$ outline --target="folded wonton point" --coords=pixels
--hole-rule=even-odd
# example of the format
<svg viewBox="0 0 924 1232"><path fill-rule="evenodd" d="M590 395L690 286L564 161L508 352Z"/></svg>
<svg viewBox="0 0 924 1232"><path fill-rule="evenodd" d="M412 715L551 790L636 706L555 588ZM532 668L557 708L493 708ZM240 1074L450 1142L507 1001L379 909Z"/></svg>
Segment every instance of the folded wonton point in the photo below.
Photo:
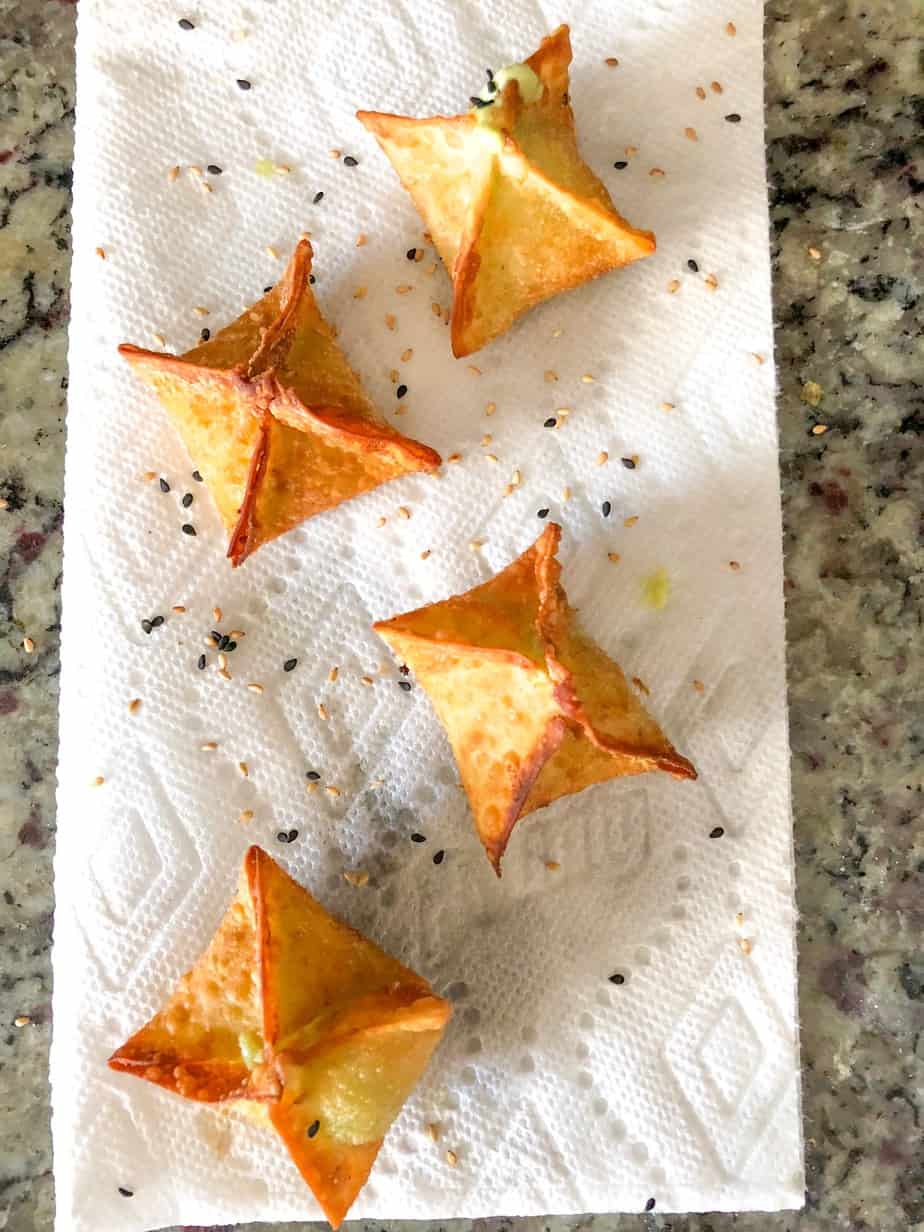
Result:
<svg viewBox="0 0 924 1232"><path fill-rule="evenodd" d="M401 435L379 418L320 313L309 284L313 248L307 240L301 240L281 281L237 320L179 358L123 344L118 350L162 400L194 463L203 476L230 535L228 555L235 566L262 545L310 517L399 476L440 466L441 458L434 450Z"/></svg>
<svg viewBox="0 0 924 1232"><path fill-rule="evenodd" d="M497 875L512 829L520 818L560 797L605 780L659 769L680 778L697 778L693 765L676 751L628 685L618 665L577 629L559 578L560 568L556 555L561 528L551 523L531 548L491 580L466 593L373 625L397 656L411 668L426 691L446 731L474 816L476 829Z"/></svg>
<svg viewBox="0 0 924 1232"><path fill-rule="evenodd" d="M237 894L206 951L181 980L165 1007L110 1057L110 1068L143 1078L189 1099L212 1103L236 1101L263 1126L275 1129L334 1229L338 1227L367 1178L388 1129L423 1072L452 1013L448 1002L434 995L427 982L329 914L258 846L246 853Z"/></svg>
<svg viewBox="0 0 924 1232"><path fill-rule="evenodd" d="M536 97L526 102L517 80L511 79L476 113L419 119L367 111L357 112L358 118L374 134L425 221L453 283L451 342L455 356L469 355L506 330L524 312L552 296L654 252L656 240L651 232L635 229L618 214L604 185L579 156L569 98L569 67L572 56L568 26L560 26L525 63L536 85Z"/></svg>

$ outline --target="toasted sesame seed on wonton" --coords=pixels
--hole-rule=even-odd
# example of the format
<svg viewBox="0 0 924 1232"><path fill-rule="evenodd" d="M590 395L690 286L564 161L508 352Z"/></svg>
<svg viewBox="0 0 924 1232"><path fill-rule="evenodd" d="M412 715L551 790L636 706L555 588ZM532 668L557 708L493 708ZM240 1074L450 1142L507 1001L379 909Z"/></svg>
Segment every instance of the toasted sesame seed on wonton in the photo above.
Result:
<svg viewBox="0 0 924 1232"><path fill-rule="evenodd" d="M230 536L228 555L235 566L266 543L313 516L403 474L435 470L442 460L435 451L398 433L378 416L318 309L309 282L313 252L309 241L301 240L281 281L238 319L179 358L122 344L118 351L159 396L206 483Z"/></svg>
<svg viewBox="0 0 924 1232"><path fill-rule="evenodd" d="M526 552L489 581L465 593L373 625L395 654L415 672L446 731L473 814L478 835L497 874L513 828L521 818L563 796L606 780L660 769L678 778L697 778L693 765L675 749L627 683L619 666L577 628L559 579L557 552L561 528L552 522Z"/></svg>
<svg viewBox="0 0 924 1232"><path fill-rule="evenodd" d="M109 1058L110 1068L145 1079L187 1099L209 1103L236 1102L261 1125L276 1131L333 1228L338 1228L366 1180L387 1132L425 1069L451 1015L451 1005L433 994L428 982L330 914L258 846L246 852L237 893L207 949L179 983L164 1007Z"/></svg>
<svg viewBox="0 0 924 1232"><path fill-rule="evenodd" d="M605 187L579 155L569 97L569 67L572 57L569 28L561 25L527 60L490 79L486 98L473 98L474 110L466 114L418 119L362 110L357 117L375 136L426 223L453 283L451 342L454 356L467 356L507 330L519 316L546 299L650 254L655 248L654 234L633 227L618 214Z"/></svg>

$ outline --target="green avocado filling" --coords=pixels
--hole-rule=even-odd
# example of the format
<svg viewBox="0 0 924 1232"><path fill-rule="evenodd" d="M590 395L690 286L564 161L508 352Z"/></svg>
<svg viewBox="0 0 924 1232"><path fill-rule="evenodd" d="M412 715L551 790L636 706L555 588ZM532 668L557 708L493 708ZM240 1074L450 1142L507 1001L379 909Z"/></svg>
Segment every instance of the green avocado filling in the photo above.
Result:
<svg viewBox="0 0 924 1232"><path fill-rule="evenodd" d="M499 98L508 82L516 81L521 99L526 104L536 103L542 97L543 87L539 76L525 63L517 63L506 66L493 74L489 69L487 84L480 94L471 96L472 111L478 123L489 126L494 124L495 109L493 103Z"/></svg>

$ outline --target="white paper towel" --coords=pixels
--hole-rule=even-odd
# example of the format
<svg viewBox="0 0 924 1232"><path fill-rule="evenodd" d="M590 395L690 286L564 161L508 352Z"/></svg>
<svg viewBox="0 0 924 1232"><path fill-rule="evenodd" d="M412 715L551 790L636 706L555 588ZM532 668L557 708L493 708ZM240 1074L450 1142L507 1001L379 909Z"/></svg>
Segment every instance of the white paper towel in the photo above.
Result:
<svg viewBox="0 0 924 1232"><path fill-rule="evenodd" d="M104 1232L182 1223L314 1218L319 1211L275 1136L106 1069L106 1056L157 1009L217 926L247 844L260 841L331 908L430 979L456 1002L456 1018L427 1075L390 1134L353 1215L436 1217L620 1210L779 1208L802 1204L780 528L762 124L762 9L752 0L453 3L193 0L156 7L142 0L81 0L80 15L55 956L54 1127L59 1228ZM478 844L445 738L421 689L406 693L370 622L470 587L504 565L541 531L540 507L564 524L564 582L588 632L651 690L650 707L702 776L692 785L651 774L568 797L517 827L498 883ZM358 106L415 115L462 110L489 66L524 57L563 19L573 24L573 101L583 152L631 223L657 232L657 255L542 306L486 351L457 362L431 304L449 305L449 284L390 165L352 115ZM390 369L409 387L400 429L461 460L438 479L415 475L311 520L232 572L219 519L161 408L115 354L121 340L186 350L203 327L224 325L276 278L303 228L315 243L318 300L371 394L390 416L397 405ZM228 681L195 667L209 629L245 628ZM671 581L668 606L654 611L642 601L643 579L662 567ZM307 770L342 792L305 794ZM186 168L214 164L209 194ZM258 175L260 159L290 166L290 174ZM362 889L343 882L346 868L371 872ZM561 430L542 427L563 406L572 410ZM139 621L160 614L167 622L146 636ZM516 467L523 486L502 495Z"/></svg>

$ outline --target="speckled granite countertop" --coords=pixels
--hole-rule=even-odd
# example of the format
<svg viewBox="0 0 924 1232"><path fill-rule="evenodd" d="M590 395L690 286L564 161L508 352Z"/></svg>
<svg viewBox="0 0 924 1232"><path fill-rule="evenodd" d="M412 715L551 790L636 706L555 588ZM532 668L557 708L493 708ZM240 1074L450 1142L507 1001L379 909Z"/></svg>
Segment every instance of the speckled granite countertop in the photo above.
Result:
<svg viewBox="0 0 924 1232"><path fill-rule="evenodd" d="M808 1175L807 1210L798 1214L730 1216L612 1216L520 1221L530 1232L659 1228L688 1232L828 1232L907 1232L924 1229L924 952L924 855L921 771L924 734L924 657L920 652L924 547L922 543L924 310L924 28L919 0L771 0L768 12L768 121L785 529L793 781L800 910L800 989ZM51 1229L53 1202L46 1068L50 1025L50 948L66 344L74 6L61 0L0 0L0 845L0 1227L16 1232ZM479 1232L499 1232L515 1220L478 1221Z"/></svg>

